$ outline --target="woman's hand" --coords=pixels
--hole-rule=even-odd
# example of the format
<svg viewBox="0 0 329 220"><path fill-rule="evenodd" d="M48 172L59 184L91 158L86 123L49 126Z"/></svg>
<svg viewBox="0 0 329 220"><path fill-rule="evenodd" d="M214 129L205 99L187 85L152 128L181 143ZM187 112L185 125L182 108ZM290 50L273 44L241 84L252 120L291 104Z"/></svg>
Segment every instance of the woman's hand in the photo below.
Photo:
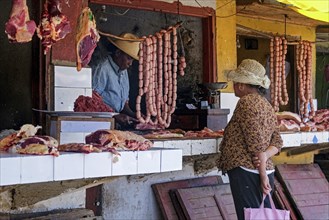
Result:
<svg viewBox="0 0 329 220"><path fill-rule="evenodd" d="M271 191L272 190L271 185L270 185L268 176L266 174L264 175L260 175L261 189L264 194L268 195Z"/></svg>

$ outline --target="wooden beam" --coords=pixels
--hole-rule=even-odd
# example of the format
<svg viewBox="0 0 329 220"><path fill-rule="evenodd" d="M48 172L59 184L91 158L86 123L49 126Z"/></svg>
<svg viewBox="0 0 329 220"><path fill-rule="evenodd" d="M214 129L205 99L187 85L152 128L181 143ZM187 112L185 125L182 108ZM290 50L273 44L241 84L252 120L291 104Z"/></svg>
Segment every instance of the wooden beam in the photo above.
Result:
<svg viewBox="0 0 329 220"><path fill-rule="evenodd" d="M203 17L214 16L215 14L215 10L209 7L202 7L202 8L190 6L183 5L183 4L177 1L172 3L165 2L152 0L120 0L122 1L114 0L90 0L90 3L109 5L120 7L132 8L135 9L148 10L167 13L171 13L178 14L190 16Z"/></svg>
<svg viewBox="0 0 329 220"><path fill-rule="evenodd" d="M313 152L318 153L320 150L329 149L329 143L322 143L318 144L313 144L303 145L299 147L297 147L287 151L287 155L289 156L301 154L310 152L315 151Z"/></svg>

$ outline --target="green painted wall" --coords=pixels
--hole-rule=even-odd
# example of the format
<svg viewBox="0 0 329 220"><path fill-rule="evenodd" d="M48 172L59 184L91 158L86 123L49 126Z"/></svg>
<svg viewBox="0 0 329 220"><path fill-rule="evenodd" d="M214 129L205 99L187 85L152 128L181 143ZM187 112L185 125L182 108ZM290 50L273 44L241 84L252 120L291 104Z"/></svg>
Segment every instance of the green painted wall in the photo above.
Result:
<svg viewBox="0 0 329 220"><path fill-rule="evenodd" d="M317 53L316 56L316 92L315 96L318 101L318 109L320 109L329 108L329 99L327 104L326 102L326 96L327 92L329 89L329 82L326 82L324 75L324 69L326 64L329 64L329 54L319 53Z"/></svg>

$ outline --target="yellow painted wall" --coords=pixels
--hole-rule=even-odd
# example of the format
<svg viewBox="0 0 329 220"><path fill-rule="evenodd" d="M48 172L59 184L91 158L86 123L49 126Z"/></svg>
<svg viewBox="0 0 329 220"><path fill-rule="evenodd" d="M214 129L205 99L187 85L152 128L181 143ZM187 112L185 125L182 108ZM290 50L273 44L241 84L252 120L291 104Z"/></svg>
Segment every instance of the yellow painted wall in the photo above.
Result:
<svg viewBox="0 0 329 220"><path fill-rule="evenodd" d="M224 74L225 70L236 68L237 64L236 35L236 23L252 29L274 35L277 34L284 35L285 30L284 23L260 19L258 19L240 16L235 16L236 10L235 1L229 2L226 0L217 0L216 11L216 17L217 15L216 23L217 45L217 61L218 81L226 81ZM316 38L316 31L315 27L311 27L291 24L288 23L286 27L286 35L301 37L302 40L306 40L314 42ZM313 84L313 94L315 94L315 71L316 61L315 57L316 53L315 49L315 45L313 45L313 78L312 76ZM231 83L230 83L228 88L224 92L234 92Z"/></svg>
<svg viewBox="0 0 329 220"><path fill-rule="evenodd" d="M216 41L217 49L216 47L217 53L217 67L218 81L227 81L224 75L224 71L236 68L237 64L237 58L236 60L237 55L236 44L236 15L235 17L236 10L235 1L231 1L229 4L227 0L217 0L216 13L216 33L217 37ZM231 87L227 89L233 91Z"/></svg>

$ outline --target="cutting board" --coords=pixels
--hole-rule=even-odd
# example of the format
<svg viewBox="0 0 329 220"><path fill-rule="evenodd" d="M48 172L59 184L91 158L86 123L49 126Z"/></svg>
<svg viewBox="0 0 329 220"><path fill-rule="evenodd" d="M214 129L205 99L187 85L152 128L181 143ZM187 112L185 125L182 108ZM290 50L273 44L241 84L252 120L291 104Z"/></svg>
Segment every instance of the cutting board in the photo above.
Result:
<svg viewBox="0 0 329 220"><path fill-rule="evenodd" d="M199 187L180 189L175 190L178 200L180 204L183 209L184 214L187 220L212 219L220 220L223 219L228 219L233 220L237 219L234 203L229 184L222 184L220 185Z"/></svg>
<svg viewBox="0 0 329 220"><path fill-rule="evenodd" d="M298 219L328 219L329 215L329 184L318 164L284 164L276 166L278 179L282 184L287 194L291 199L293 205L298 215Z"/></svg>
<svg viewBox="0 0 329 220"><path fill-rule="evenodd" d="M177 207L179 214L177 214L170 196L169 194L170 190L172 190L182 188L194 187L212 185L222 184L222 180L221 180L220 176L210 176L206 177L202 177L189 179L185 179L181 180L168 182L153 184L152 187L153 190L160 208L162 214L164 219L169 220L185 219L181 212L179 212L179 207ZM174 202L177 203L176 199Z"/></svg>

